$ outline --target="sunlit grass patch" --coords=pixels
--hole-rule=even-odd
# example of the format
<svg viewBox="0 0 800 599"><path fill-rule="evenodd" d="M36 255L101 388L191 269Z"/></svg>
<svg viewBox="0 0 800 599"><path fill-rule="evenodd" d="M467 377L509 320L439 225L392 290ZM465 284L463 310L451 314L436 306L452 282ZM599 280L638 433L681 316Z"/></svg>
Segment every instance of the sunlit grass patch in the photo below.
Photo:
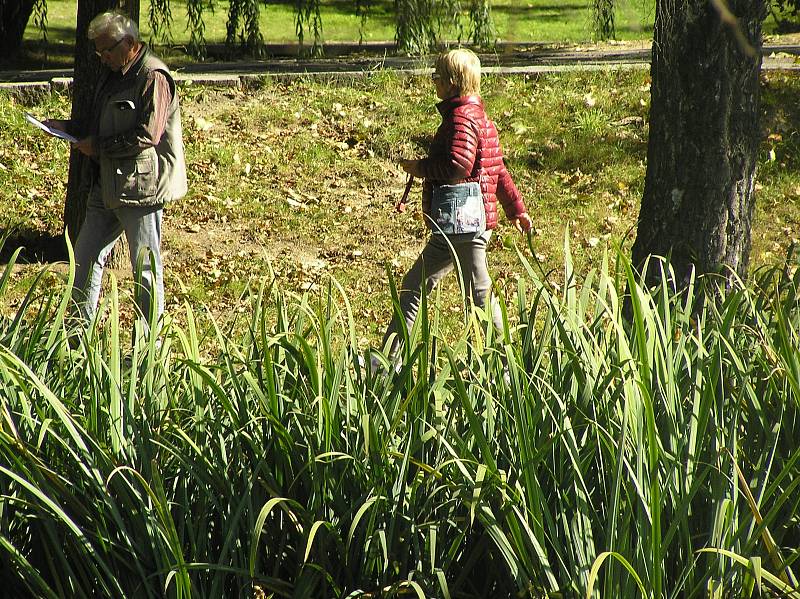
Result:
<svg viewBox="0 0 800 599"><path fill-rule="evenodd" d="M556 3L545 0L512 0L491 4L491 12L498 40L505 41L569 42L576 43L591 41L593 37L589 4L582 3ZM395 37L395 8L391 2L385 1L367 4L366 20L362 21L351 4L323 1L320 5L323 42L392 41ZM651 38L654 14L653 3L649 0L627 0L616 3L617 38L623 40ZM294 5L285 3L270 3L259 6L259 26L265 41L271 43L297 43ZM48 5L48 39L57 46L70 45L74 42L75 7L64 0L49 0ZM214 2L214 10L204 10L205 36L209 43L222 43L227 34L228 1ZM185 2L173 0L171 6L173 21L170 41L177 46L186 46L189 41L188 22ZM462 31L445 23L440 35L442 39L469 41L468 15L464 12L461 17ZM167 40L153 36L147 16L150 10L150 1L142 0L141 5L141 30L145 39L161 43ZM34 24L29 22L25 38L33 42L41 37ZM313 41L307 31L305 38L306 44Z"/></svg>
<svg viewBox="0 0 800 599"><path fill-rule="evenodd" d="M395 162L400 158L423 156L439 120L429 79L406 77L379 71L364 79L350 82L266 82L257 90L216 89L187 84L180 89L189 168L190 194L166 209L165 234L168 301L180 306L185 288L211 305L230 306L237 300L247 277L268 271L268 261L279 259L287 287L299 291L323 272L347 282L355 312L367 315L358 325L360 338L375 340L390 316L386 264L399 280L423 246L427 230L418 219L420 186L414 185L408 214L396 214L392 208L402 193L407 178ZM572 237L573 259L579 274L597 263L605 248L626 247L632 242L645 173L649 90L648 73L612 71L511 77L486 76L482 84L487 111L497 123L507 163L534 216L534 250L545 271L556 270L565 227ZM40 135L21 120L22 109L43 116L67 117L70 98L55 94L25 107L5 96L0 108L10 126L1 132L0 204L4 226L18 225L27 231L27 239L58 236L67 174L67 145ZM796 93L796 78L773 73L764 77L765 137L760 158L752 259L754 266L778 260L796 237L796 190L800 189L791 99ZM511 232L502 218L489 252L490 268L499 288L511 298L522 270L501 241ZM458 313L458 291L449 279L441 297L444 306Z"/></svg>

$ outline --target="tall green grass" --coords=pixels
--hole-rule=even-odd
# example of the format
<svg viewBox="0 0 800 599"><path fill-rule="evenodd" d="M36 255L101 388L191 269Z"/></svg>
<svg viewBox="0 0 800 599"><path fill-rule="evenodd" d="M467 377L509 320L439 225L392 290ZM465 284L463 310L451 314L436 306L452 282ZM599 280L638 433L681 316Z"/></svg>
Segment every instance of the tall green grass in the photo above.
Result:
<svg viewBox="0 0 800 599"><path fill-rule="evenodd" d="M728 290L703 279L675 292L667 266L659 287L643 289L622 254L579 279L565 242L563 285L551 284L518 252L524 271L513 305L504 305L505 329L496 333L479 312L465 316L465 333L453 343L440 334L437 306L408 333L404 365L395 376L363 370L347 293L333 281L318 295L290 296L270 277L246 293L243 320L213 321L198 306L186 305L182 326L166 321L161 338L128 346L119 326L118 295L114 286L99 321L83 334L72 329L68 318L70 273L60 289L35 281L15 316L0 321L0 576L12 597L613 597L618 598L798 596L796 575L800 529L800 450L797 446L800 387L798 276L776 267ZM0 296L4 295L11 264L0 279Z"/></svg>

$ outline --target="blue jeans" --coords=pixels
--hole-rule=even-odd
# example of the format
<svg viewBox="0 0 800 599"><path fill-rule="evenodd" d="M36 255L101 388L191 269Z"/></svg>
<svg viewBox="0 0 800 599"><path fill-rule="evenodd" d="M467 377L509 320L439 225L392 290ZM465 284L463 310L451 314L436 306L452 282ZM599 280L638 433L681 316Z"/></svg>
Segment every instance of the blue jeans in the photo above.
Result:
<svg viewBox="0 0 800 599"><path fill-rule="evenodd" d="M134 295L139 312L137 318L143 332L147 331L151 309L155 309L156 319L164 312L163 273L160 249L163 206L125 206L112 210L105 207L99 193L100 188L96 187L89 196L86 216L75 245L76 273L73 294L80 316L88 322L95 316L101 288L104 265L117 239L124 233L129 245L132 269L134 277Z"/></svg>

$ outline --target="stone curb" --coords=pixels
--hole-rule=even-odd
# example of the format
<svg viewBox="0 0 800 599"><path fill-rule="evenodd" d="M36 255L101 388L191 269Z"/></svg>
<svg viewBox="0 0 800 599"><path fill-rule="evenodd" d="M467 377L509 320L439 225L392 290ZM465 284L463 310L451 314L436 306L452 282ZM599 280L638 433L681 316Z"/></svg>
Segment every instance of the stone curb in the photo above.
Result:
<svg viewBox="0 0 800 599"><path fill-rule="evenodd" d="M206 86L249 89L256 88L269 81L289 82L302 80L322 82L345 82L365 79L388 70L400 76L415 77L430 75L431 69L389 69L383 70L316 71L300 72L269 72L255 73L251 72L211 73L174 73L175 80L181 86ZM484 67L482 72L499 76L536 75L572 71L590 71L650 68L648 63L605 63L597 64L503 67ZM0 90L13 94L21 100L35 99L51 92L70 92L72 85L72 77L54 77L48 81L26 82L0 82Z"/></svg>
<svg viewBox="0 0 800 599"><path fill-rule="evenodd" d="M218 73L190 73L178 72L174 73L175 80L182 86L202 86L251 89L259 87L269 81L287 82L304 80L330 83L355 81L371 77L378 73L389 71L401 76L413 77L428 76L431 71L428 67L420 69L373 69L334 71L334 70L275 72L270 71L256 72L251 71ZM592 63L520 66L484 66L482 72L498 76L533 76L555 73L650 69L650 64L646 61L638 62L604 62ZM48 81L0 82L0 92L7 92L22 101L33 101L51 92L68 93L72 86L72 77L53 77ZM792 58L765 58L761 70L771 71L775 70L800 71L800 65Z"/></svg>

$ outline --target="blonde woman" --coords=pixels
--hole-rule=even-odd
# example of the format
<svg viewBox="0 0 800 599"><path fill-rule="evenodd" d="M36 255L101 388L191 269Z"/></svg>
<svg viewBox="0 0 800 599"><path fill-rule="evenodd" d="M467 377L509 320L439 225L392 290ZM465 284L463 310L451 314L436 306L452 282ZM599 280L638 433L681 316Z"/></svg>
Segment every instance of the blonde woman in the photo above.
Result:
<svg viewBox="0 0 800 599"><path fill-rule="evenodd" d="M486 253L491 234L498 222L498 201L506 215L520 232L529 232L532 223L521 196L505 166L496 127L486 114L480 94L481 67L478 57L468 49L457 49L442 54L437 58L432 79L439 102L436 106L443 119L424 159L400 160L400 166L409 174L423 179L423 212L432 232L428 242L402 282L399 298L402 315L410 331L418 314L423 286L429 293L454 266L454 255L460 268L459 281L465 296L477 307L484 308L490 297L491 286ZM384 335L384 348L389 344L390 356L396 357L399 347L398 328L400 324L395 317ZM495 300L491 300L491 316L496 328L502 325L500 311ZM380 367L373 358L373 368Z"/></svg>

